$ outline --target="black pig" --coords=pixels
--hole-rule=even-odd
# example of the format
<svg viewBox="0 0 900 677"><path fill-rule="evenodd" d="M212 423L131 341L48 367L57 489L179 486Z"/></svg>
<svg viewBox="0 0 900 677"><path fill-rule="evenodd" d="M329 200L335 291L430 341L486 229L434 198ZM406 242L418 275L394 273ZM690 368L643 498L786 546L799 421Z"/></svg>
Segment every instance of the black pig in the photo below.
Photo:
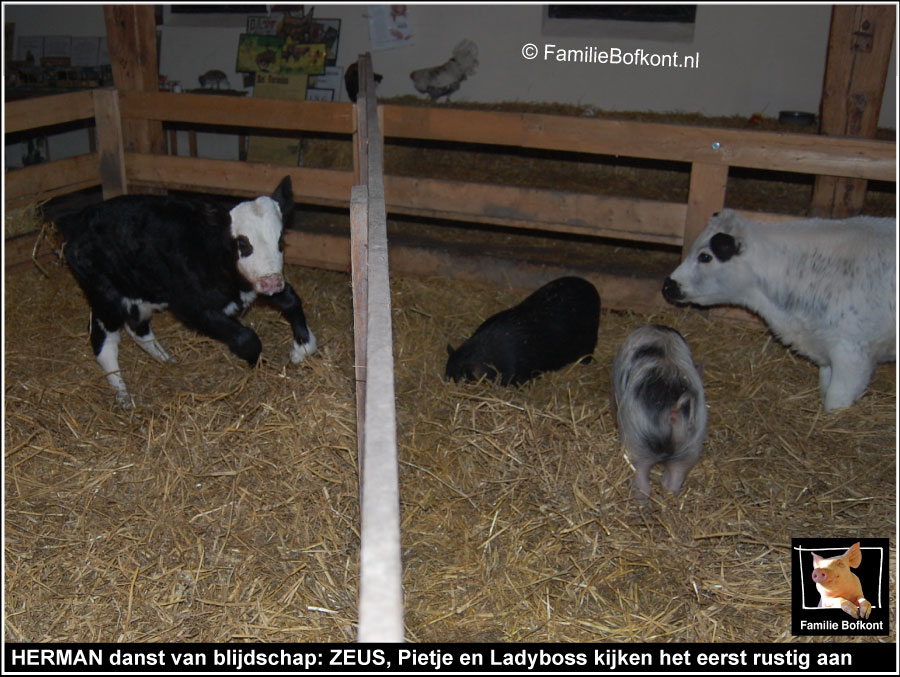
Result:
<svg viewBox="0 0 900 677"><path fill-rule="evenodd" d="M589 361L597 343L600 307L600 296L592 283L579 277L562 277L546 284L517 305L491 316L457 350L448 345L449 356L444 377L455 380L477 380L484 376L491 380L499 378L502 385L520 385L543 372L559 369L576 361Z"/></svg>

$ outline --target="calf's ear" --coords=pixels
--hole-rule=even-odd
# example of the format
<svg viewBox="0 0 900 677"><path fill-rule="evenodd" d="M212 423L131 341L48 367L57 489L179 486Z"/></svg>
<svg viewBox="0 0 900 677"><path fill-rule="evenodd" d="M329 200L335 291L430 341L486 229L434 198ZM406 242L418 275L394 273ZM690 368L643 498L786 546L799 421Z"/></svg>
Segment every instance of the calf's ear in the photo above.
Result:
<svg viewBox="0 0 900 677"><path fill-rule="evenodd" d="M452 356L452 355L455 351L455 350L448 342L447 347L448 356Z"/></svg>
<svg viewBox="0 0 900 677"><path fill-rule="evenodd" d="M292 185L290 176L285 176L272 195L272 199L279 205L283 218L287 218L291 213L294 207Z"/></svg>
<svg viewBox="0 0 900 677"><path fill-rule="evenodd" d="M710 248L715 257L720 261L724 262L741 252L741 246L732 235L726 233L718 232L710 239Z"/></svg>

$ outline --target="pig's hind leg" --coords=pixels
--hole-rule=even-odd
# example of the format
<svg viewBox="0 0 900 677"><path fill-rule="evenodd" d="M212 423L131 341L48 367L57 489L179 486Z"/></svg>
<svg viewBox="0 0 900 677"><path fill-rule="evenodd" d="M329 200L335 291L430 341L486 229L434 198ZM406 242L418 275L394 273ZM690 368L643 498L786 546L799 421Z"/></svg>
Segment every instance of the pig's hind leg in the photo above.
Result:
<svg viewBox="0 0 900 677"><path fill-rule="evenodd" d="M654 463L648 460L637 460L632 456L631 462L635 470L635 474L632 487L632 495L637 502L643 505L647 505L652 491L650 481L650 471Z"/></svg>

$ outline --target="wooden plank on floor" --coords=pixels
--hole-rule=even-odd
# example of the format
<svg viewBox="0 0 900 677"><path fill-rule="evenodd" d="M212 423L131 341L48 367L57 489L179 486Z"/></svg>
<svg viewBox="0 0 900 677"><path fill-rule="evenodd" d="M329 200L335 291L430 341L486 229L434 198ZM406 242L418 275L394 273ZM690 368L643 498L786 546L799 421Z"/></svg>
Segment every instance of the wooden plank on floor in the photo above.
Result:
<svg viewBox="0 0 900 677"><path fill-rule="evenodd" d="M368 307L367 253L368 249L368 193L365 185L353 186L351 195L350 214L351 219L350 262L354 319L355 374L357 415L358 457L363 458L365 447L365 399L366 377L366 358Z"/></svg>
<svg viewBox="0 0 900 677"><path fill-rule="evenodd" d="M401 642L404 638L400 525L399 480L397 454L393 348L386 217L383 171L383 145L379 130L371 57L367 54L359 60L360 88L357 109L360 125L366 129L365 156L360 156L360 166L364 161L367 169L367 219L368 223L367 276L366 384L365 401L364 451L360 463L360 498L361 534L358 637L361 642Z"/></svg>

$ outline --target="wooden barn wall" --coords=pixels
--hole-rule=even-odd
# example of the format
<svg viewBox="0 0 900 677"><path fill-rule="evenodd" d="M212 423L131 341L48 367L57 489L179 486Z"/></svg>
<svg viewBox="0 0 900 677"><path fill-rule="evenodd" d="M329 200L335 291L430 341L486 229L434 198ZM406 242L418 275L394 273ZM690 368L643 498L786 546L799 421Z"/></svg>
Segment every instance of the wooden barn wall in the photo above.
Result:
<svg viewBox="0 0 900 677"><path fill-rule="evenodd" d="M409 18L417 34L412 45L396 49L372 50L365 5L311 5L316 16L341 19L338 65L345 69L362 51L372 51L375 70L386 77L378 86L379 98L417 94L407 76L412 69L440 64L448 59L455 44L467 37L479 46L479 67L454 96L455 101L490 102L552 102L584 105L606 110L681 111L712 115L777 115L780 110L817 111L821 100L830 22L831 5L796 5L726 6L699 5L693 39L690 43L554 35L544 30L541 5L500 6L409 5ZM245 17L202 17L191 22L166 12L161 30L160 73L195 87L198 75L213 68L225 71L234 86L242 81L234 71L237 37L245 28ZM615 48L625 51L700 53L699 70L563 63L541 57L530 61L521 56L523 45L531 43L541 47L554 44L558 49ZM49 7L4 5L6 20L16 22L16 35L103 35L105 30L102 6L81 5ZM201 155L221 159L236 159L237 145L234 139L199 133L197 143ZM896 51L893 47L879 126L894 127L896 115ZM51 153L56 157L87 153L84 134L70 133L51 142ZM19 147L7 148L7 164L20 165L22 153ZM187 138L179 138L179 148L188 148ZM348 101L342 87L339 100Z"/></svg>

